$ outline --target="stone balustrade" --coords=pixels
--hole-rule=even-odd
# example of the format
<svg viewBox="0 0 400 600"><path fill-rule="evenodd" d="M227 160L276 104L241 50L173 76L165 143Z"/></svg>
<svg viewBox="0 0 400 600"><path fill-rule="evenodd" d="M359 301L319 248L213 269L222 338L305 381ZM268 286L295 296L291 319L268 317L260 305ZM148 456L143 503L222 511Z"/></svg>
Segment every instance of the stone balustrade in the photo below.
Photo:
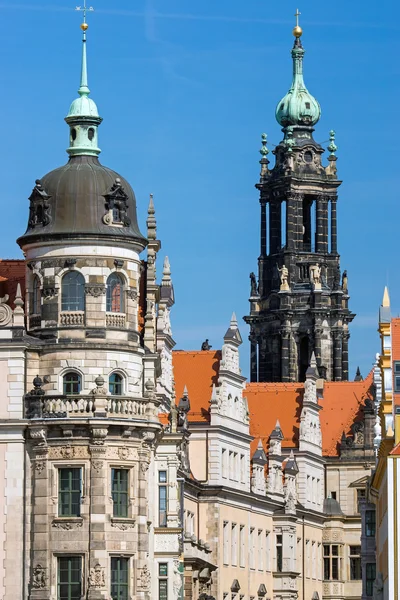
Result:
<svg viewBox="0 0 400 600"><path fill-rule="evenodd" d="M149 402L145 399L139 399L120 396L109 396L101 397L93 395L55 396L48 396L44 395L38 396L27 395L27 413L30 418L60 418L85 416L86 417L98 416L99 410L104 411L104 416L112 418L142 418L147 416L146 409Z"/></svg>
<svg viewBox="0 0 400 600"><path fill-rule="evenodd" d="M107 313L106 316L106 326L108 327L112 327L125 328L126 324L126 318L125 314L117 313Z"/></svg>
<svg viewBox="0 0 400 600"><path fill-rule="evenodd" d="M60 317L60 324L63 326L80 326L84 325L84 312L76 311L70 312L61 312Z"/></svg>

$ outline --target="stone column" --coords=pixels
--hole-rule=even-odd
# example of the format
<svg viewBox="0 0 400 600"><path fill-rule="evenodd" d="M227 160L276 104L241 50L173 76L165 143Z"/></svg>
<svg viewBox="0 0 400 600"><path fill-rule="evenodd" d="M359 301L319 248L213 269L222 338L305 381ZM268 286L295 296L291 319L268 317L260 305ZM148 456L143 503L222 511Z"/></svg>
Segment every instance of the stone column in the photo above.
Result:
<svg viewBox="0 0 400 600"><path fill-rule="evenodd" d="M256 339L250 336L250 364L251 374L250 378L251 382L258 382L258 345Z"/></svg>
<svg viewBox="0 0 400 600"><path fill-rule="evenodd" d="M337 254L337 207L336 205L337 201L337 197L330 197L331 205L331 254Z"/></svg>
<svg viewBox="0 0 400 600"><path fill-rule="evenodd" d="M296 215L296 211L295 198L293 194L288 194L286 200L286 247L289 249L295 249L297 245L297 232Z"/></svg>
<svg viewBox="0 0 400 600"><path fill-rule="evenodd" d="M46 430L42 428L31 428L30 437L36 442L33 451L32 471L33 477L31 494L32 510L31 520L32 536L31 556L32 554L29 594L29 600L48 600L50 596L50 582L49 541L50 534L49 511L51 494L49 477L48 456L48 449L46 439Z"/></svg>
<svg viewBox="0 0 400 600"><path fill-rule="evenodd" d="M322 352L321 341L323 330L321 326L317 324L314 330L314 349L317 366L318 367L321 365L322 361ZM321 376L321 373L318 374Z"/></svg>
<svg viewBox="0 0 400 600"><path fill-rule="evenodd" d="M297 234L297 242L296 247L300 252L303 248L303 234L304 236L303 227L303 195L298 193L294 195L294 199L296 212Z"/></svg>
<svg viewBox="0 0 400 600"><path fill-rule="evenodd" d="M320 211L321 209L321 225L322 229L321 250L322 253L327 254L329 249L328 230L328 197L322 196L319 201L321 206Z"/></svg>
<svg viewBox="0 0 400 600"><path fill-rule="evenodd" d="M315 244L315 249L316 253L322 253L323 251L323 203L321 197L316 197L316 221Z"/></svg>
<svg viewBox="0 0 400 600"><path fill-rule="evenodd" d="M108 559L104 543L106 535L106 521L104 517L107 513L108 509L107 499L110 494L107 489L107 474L106 447L104 443L108 433L107 428L94 427L91 429L92 439L89 447L90 457L90 482L89 493L90 497L89 508L89 519L90 523L88 579L88 591L87 596L88 600L108 600L109 594L106 584L106 578L105 574L108 570Z"/></svg>
<svg viewBox="0 0 400 600"><path fill-rule="evenodd" d="M270 212L270 254L274 254L278 253L281 249L282 242L281 241L281 202L275 200L269 202Z"/></svg>
<svg viewBox="0 0 400 600"><path fill-rule="evenodd" d="M333 340L333 381L342 381L342 333L343 332L339 331L332 332Z"/></svg>
<svg viewBox="0 0 400 600"><path fill-rule="evenodd" d="M149 470L151 458L151 442L155 439L155 434L145 430L142 435L145 436L144 440L138 453L140 462L139 475L139 482L138 517L138 543L137 566L137 600L150 600L152 584L151 577L155 575L149 564L148 556L149 552L149 522L148 505L150 500L149 495Z"/></svg>
<svg viewBox="0 0 400 600"><path fill-rule="evenodd" d="M266 203L265 201L261 201L261 256L266 256L267 254L267 220L266 207Z"/></svg>
<svg viewBox="0 0 400 600"><path fill-rule="evenodd" d="M348 381L348 346L350 334L349 333L345 331L343 334L342 351L342 380L347 381Z"/></svg>

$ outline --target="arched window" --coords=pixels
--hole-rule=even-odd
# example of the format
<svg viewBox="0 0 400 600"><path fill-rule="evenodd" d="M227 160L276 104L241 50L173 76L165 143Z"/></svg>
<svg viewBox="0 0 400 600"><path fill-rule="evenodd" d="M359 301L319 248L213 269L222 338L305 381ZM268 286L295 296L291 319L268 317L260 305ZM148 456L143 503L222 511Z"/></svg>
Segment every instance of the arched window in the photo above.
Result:
<svg viewBox="0 0 400 600"><path fill-rule="evenodd" d="M72 395L79 394L81 390L81 377L78 373L74 372L67 372L63 377L63 395Z"/></svg>
<svg viewBox="0 0 400 600"><path fill-rule="evenodd" d="M69 271L64 276L62 280L62 302L61 311L84 311L85 299L84 295L85 291L85 281L83 275L76 271Z"/></svg>
<svg viewBox="0 0 400 600"><path fill-rule="evenodd" d="M31 314L35 315L39 315L41 312L41 297L40 282L39 277L35 276L33 282L32 293L31 310Z"/></svg>
<svg viewBox="0 0 400 600"><path fill-rule="evenodd" d="M107 304L106 308L107 312L115 312L117 313L124 312L124 304L123 291L124 287L122 278L116 273L112 273L107 280Z"/></svg>
<svg viewBox="0 0 400 600"><path fill-rule="evenodd" d="M109 380L109 390L110 394L115 395L122 395L122 386L123 380L122 376L116 373L114 373L110 375Z"/></svg>

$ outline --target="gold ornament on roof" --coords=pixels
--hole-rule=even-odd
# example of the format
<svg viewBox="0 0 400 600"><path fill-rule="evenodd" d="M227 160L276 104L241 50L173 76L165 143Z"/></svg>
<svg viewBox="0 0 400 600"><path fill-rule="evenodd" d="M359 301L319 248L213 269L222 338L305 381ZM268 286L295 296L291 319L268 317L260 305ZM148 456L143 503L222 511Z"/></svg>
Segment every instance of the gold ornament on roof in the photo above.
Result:
<svg viewBox="0 0 400 600"><path fill-rule="evenodd" d="M301 27L299 25L299 17L301 14L297 8L295 15L294 15L296 18L296 25L293 30L293 33L294 37L299 38L302 36L303 31Z"/></svg>
<svg viewBox="0 0 400 600"><path fill-rule="evenodd" d="M82 31L87 31L87 30L89 26L87 23L82 23L81 26L80 25Z"/></svg>

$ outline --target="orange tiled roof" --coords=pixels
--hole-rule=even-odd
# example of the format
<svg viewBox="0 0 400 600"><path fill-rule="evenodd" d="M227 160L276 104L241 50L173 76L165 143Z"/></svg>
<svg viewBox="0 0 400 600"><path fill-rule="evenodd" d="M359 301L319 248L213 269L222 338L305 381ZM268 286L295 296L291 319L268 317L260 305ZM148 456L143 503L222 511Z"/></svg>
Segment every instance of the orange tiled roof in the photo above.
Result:
<svg viewBox="0 0 400 600"><path fill-rule="evenodd" d="M14 303L18 282L21 286L22 298L25 299L25 269L26 267L24 259L0 259L0 297L4 297L6 294L10 296L8 302L11 308L14 308Z"/></svg>
<svg viewBox="0 0 400 600"><path fill-rule="evenodd" d="M392 318L391 323L392 350L392 360L400 360L400 318Z"/></svg>
<svg viewBox="0 0 400 600"><path fill-rule="evenodd" d="M284 438L282 442L283 447L292 448L298 447L299 424L304 386L300 383L248 383L244 392L248 401L250 416L250 433L254 438L251 449L253 454L261 438L265 450L271 432L279 419ZM323 455L336 457L343 431L348 436L351 432L351 425L361 417L361 408L371 386L373 377L372 371L365 380L357 382L325 382L324 387L324 398L320 402L322 408L320 415L323 444ZM190 352L178 351L173 353L173 362L177 401L181 396L185 385L187 385L191 406L189 421L202 422L209 421L209 404L213 383L217 383L221 352Z"/></svg>
<svg viewBox="0 0 400 600"><path fill-rule="evenodd" d="M173 362L176 396L176 403L182 397L184 386L187 386L191 407L188 417L189 421L196 422L209 422L209 404L212 392L213 383L217 385L219 373L219 365L221 358L221 351L210 351L177 351L173 352Z"/></svg>

